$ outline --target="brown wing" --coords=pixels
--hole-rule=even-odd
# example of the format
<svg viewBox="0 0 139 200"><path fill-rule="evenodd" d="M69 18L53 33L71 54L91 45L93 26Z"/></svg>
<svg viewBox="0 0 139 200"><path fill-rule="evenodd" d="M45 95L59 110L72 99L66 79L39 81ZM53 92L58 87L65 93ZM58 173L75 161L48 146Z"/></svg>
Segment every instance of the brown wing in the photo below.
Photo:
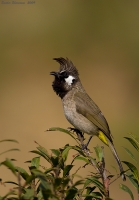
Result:
<svg viewBox="0 0 139 200"><path fill-rule="evenodd" d="M105 118L99 108L94 102L86 93L82 92L77 92L74 97L76 104L76 111L80 114L81 114L89 120L100 130L106 135L108 139L112 142L112 140L110 130L107 122Z"/></svg>

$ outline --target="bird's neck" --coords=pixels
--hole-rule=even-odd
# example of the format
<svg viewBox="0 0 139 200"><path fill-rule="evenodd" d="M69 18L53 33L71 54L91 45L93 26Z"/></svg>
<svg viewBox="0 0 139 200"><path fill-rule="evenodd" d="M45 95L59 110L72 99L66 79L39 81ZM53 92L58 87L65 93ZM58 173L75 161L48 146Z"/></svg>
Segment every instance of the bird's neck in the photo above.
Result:
<svg viewBox="0 0 139 200"><path fill-rule="evenodd" d="M63 97L64 98L61 98L63 101L67 99L69 99L69 100L75 97L74 96L75 93L81 91L79 92L84 92L85 94L85 90L82 85L81 82L77 82L72 88L71 90L66 93Z"/></svg>

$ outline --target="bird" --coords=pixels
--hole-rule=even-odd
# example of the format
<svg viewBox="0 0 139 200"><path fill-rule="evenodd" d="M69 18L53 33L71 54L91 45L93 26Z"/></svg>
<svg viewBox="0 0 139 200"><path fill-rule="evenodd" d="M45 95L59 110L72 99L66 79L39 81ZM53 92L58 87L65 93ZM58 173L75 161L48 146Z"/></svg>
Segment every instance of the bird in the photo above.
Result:
<svg viewBox="0 0 139 200"><path fill-rule="evenodd" d="M60 57L58 58L54 58L54 60L60 64L60 68L57 72L53 71L49 74L54 76L54 80L52 84L53 89L56 94L61 98L64 112L66 118L69 122L72 126L73 125L76 130L78 130L83 133L90 135L89 142L88 140L87 146L93 136L97 136L103 143L110 147L111 150L114 157L117 162L122 178L125 182L126 176L124 172L123 167L116 150L114 146L113 139L108 123L106 119L100 109L87 93L84 88L80 80L78 71L72 61L67 58Z"/></svg>

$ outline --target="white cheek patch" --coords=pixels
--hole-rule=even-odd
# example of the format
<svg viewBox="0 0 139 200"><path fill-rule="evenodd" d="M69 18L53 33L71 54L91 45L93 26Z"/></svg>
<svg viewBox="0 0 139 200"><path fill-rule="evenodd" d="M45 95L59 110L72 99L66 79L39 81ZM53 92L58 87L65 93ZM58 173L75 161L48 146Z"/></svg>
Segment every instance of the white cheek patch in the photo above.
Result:
<svg viewBox="0 0 139 200"><path fill-rule="evenodd" d="M66 83L69 85L71 85L72 84L74 79L76 79L72 76L70 74L68 78L65 78Z"/></svg>

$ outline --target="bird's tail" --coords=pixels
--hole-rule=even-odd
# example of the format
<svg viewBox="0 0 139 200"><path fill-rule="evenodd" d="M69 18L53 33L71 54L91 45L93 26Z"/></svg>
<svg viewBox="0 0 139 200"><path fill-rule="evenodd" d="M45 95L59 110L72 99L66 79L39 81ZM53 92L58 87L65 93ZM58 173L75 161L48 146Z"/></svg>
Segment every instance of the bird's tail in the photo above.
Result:
<svg viewBox="0 0 139 200"><path fill-rule="evenodd" d="M112 153L116 160L120 170L120 173L122 173L122 177L123 181L126 181L126 177L124 173L123 174L123 170L124 172L122 164L119 158L115 148L112 142L109 141L108 144L109 142L109 146L112 152Z"/></svg>

